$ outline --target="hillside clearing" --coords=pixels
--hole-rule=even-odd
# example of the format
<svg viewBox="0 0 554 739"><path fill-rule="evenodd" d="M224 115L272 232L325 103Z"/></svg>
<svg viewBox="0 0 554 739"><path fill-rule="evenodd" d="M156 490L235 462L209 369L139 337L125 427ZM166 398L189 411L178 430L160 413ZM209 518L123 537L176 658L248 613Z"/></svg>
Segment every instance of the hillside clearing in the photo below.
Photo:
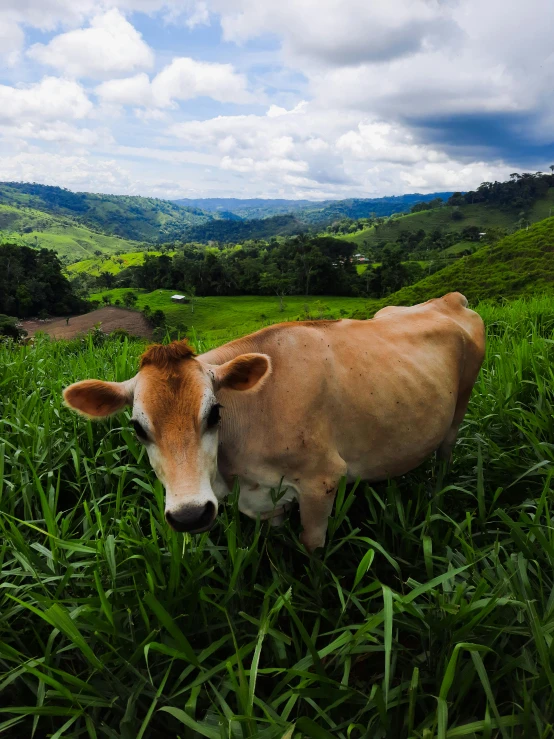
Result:
<svg viewBox="0 0 554 739"><path fill-rule="evenodd" d="M137 266L143 264L145 255L147 253L152 256L160 256L163 252L155 251L144 251L130 252L107 258L100 258L96 257L91 259L83 260L67 266L66 270L69 275L83 272L94 276L98 276L103 272L108 272L114 275L131 266ZM169 256L174 256L174 251L166 252Z"/></svg>

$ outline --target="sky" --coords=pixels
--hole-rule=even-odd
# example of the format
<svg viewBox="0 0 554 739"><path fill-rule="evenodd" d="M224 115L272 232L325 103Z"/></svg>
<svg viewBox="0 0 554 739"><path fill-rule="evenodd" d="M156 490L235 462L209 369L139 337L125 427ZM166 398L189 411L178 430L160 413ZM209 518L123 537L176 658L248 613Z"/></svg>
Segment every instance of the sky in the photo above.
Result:
<svg viewBox="0 0 554 739"><path fill-rule="evenodd" d="M276 197L314 200L472 189L484 181L507 178L511 172L547 170L554 161L554 8L552 0L221 0L0 0L0 180L32 181L86 191L159 197Z"/></svg>

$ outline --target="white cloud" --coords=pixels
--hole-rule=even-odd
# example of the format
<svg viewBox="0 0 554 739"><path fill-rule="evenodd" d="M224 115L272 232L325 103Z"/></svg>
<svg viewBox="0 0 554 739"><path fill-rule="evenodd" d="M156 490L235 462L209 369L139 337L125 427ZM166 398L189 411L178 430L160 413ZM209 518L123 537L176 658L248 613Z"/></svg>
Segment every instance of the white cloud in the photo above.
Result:
<svg viewBox="0 0 554 739"><path fill-rule="evenodd" d="M95 92L105 103L117 105L150 105L152 101L151 83L148 75L144 73L140 73L135 76L111 80L104 82L97 87Z"/></svg>
<svg viewBox="0 0 554 739"><path fill-rule="evenodd" d="M34 45L18 79L27 79L36 69L29 59L49 64L68 78L87 77L99 79L95 91L100 103L94 110L84 89L68 79L51 78L18 87L0 86L0 132L17 146L49 151L59 144L63 156L88 150L91 160L102 151L102 161L124 162L122 169L133 173L132 182L119 175L120 192L143 187L149 192L174 192L179 187L181 170L196 169L190 179L197 191L312 197L366 196L423 190L473 188L483 179L501 178L521 165L514 150L505 152L506 164L490 152L497 143L486 120L493 120L501 132L505 121L521 117L525 134L541 143L553 143L554 99L554 54L552 50L553 3L543 0L486 0L263 0L0 0L0 53L6 63L16 64L27 26L58 34L49 43ZM215 115L213 102L188 102L185 123L181 103L205 96L223 104L267 104L266 115ZM137 28L151 22L160 67L152 69L153 53L132 24L134 11L144 13ZM478 149L467 144L466 125L485 137ZM84 128L84 118L110 126L115 144L104 129ZM201 42L211 44L204 61L191 58ZM226 42L218 48L213 40L221 24ZM195 29L214 20L208 35ZM38 178L48 176L37 159ZM178 24L180 30L165 28L169 23ZM98 182L93 171L86 181ZM267 92L257 92L263 82Z"/></svg>
<svg viewBox="0 0 554 739"><path fill-rule="evenodd" d="M1 7L1 12L9 16L15 21L47 31L54 30L60 26L73 27L80 25L98 13L108 11L115 8L125 13L139 12L152 14L158 12L162 12L166 20L175 22L183 18L205 18L206 9L204 0L2 0Z"/></svg>
<svg viewBox="0 0 554 739"><path fill-rule="evenodd" d="M186 57L177 57L151 80L145 73L126 78L106 81L96 88L96 94L106 103L120 105L134 105L155 108L171 107L178 100L187 100L202 96L206 96L221 102L246 103L251 102L255 99L247 90L247 80L245 76L236 72L231 64L205 62Z"/></svg>
<svg viewBox="0 0 554 739"><path fill-rule="evenodd" d="M282 36L287 59L300 59L318 64L344 65L355 64L365 61L381 61L411 53L424 47L443 46L457 31L447 4L426 0L389 0L382 2L371 0L298 0L294 2L259 2L255 0L212 0L212 4L221 14L223 30L227 39L241 42L268 32Z"/></svg>
<svg viewBox="0 0 554 739"><path fill-rule="evenodd" d="M93 129L74 126L64 121L56 121L52 123L42 122L38 123L28 121L19 125L0 126L0 131L5 139L28 139L58 144L82 147L91 147L101 144L105 145L113 142L113 137L107 129Z"/></svg>
<svg viewBox="0 0 554 739"><path fill-rule="evenodd" d="M226 39L239 43L269 34L280 38L283 62L307 75L311 96L330 107L363 110L374 116L402 120L434 116L485 115L500 113L530 113L550 122L554 113L554 59L551 30L554 24L554 3L543 0L529 0L524 3L502 0L458 0L451 2L435 0L297 0L290 2L247 0L211 0L211 6L219 12ZM538 128L543 132L548 124Z"/></svg>
<svg viewBox="0 0 554 739"><path fill-rule="evenodd" d="M273 106L263 115L220 116L206 121L191 121L170 126L169 133L185 144L220 157L219 166L221 170L234 172L242 177L245 191L263 188L265 194L285 193L319 198L357 195L362 196L408 192L415 190L426 191L474 186L484 177L501 177L508 171L502 164L490 166L483 162L464 162L455 160L439 148L418 143L407 128L379 120L365 120L359 123L359 113L328 110L304 101L291 110ZM455 178L456 172L461 174L457 185Z"/></svg>
<svg viewBox="0 0 554 739"><path fill-rule="evenodd" d="M169 105L172 100L185 100L201 96L207 96L222 102L246 103L253 102L254 98L246 89L247 85L247 80L245 76L236 72L231 64L227 64L204 62L184 57L180 57L175 59L158 74L152 82L152 91L154 99L160 106Z"/></svg>
<svg viewBox="0 0 554 739"><path fill-rule="evenodd" d="M359 123L356 130L351 130L339 137L336 144L338 150L361 159L369 159L375 162L392 162L409 165L429 161L441 161L446 159L446 155L430 147L416 144L411 133L407 130L389 123L376 121L365 123Z"/></svg>
<svg viewBox="0 0 554 739"><path fill-rule="evenodd" d="M22 30L16 22L6 14L0 13L0 57L8 66L12 66L19 60L20 52L23 46L24 40L24 34Z"/></svg>
<svg viewBox="0 0 554 739"><path fill-rule="evenodd" d="M75 190L84 189L99 192L115 192L130 191L133 185L133 178L129 172L116 161L112 159L99 160L84 156L66 156L34 150L0 157L0 180L13 181L34 181L68 187Z"/></svg>
<svg viewBox="0 0 554 739"><path fill-rule="evenodd" d="M31 27L46 31L77 29L98 15L116 10L126 13L138 12L152 14L160 12L166 23L184 23L191 29L210 22L210 15L206 0L0 0L0 57L10 66L16 63L23 49L24 39L23 27ZM64 74L70 74L64 69Z"/></svg>
<svg viewBox="0 0 554 739"><path fill-rule="evenodd" d="M55 120L76 119L85 118L91 111L93 106L82 87L73 81L50 77L46 77L40 82L17 88L5 85L0 85L0 123L12 123L22 125L29 121L38 122Z"/></svg>
<svg viewBox="0 0 554 739"><path fill-rule="evenodd" d="M187 26L192 29L199 25L208 25L210 21L209 11L206 2L201 1L196 3L192 11L185 22Z"/></svg>
<svg viewBox="0 0 554 739"><path fill-rule="evenodd" d="M54 67L69 76L101 78L111 75L127 74L138 69L150 68L154 62L153 52L136 30L117 9L113 9L92 19L88 28L69 31L55 37L47 44L34 44L27 52L28 56L46 65Z"/></svg>

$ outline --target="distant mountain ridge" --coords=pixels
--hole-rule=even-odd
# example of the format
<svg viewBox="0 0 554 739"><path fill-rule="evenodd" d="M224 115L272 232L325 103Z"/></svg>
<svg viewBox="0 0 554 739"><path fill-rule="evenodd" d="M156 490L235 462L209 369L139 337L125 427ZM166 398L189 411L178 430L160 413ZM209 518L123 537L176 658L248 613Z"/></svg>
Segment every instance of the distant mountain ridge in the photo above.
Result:
<svg viewBox="0 0 554 739"><path fill-rule="evenodd" d="M454 193L450 191L426 194L416 193L397 196L387 196L379 198L354 198L339 200L328 200L322 201L254 198L250 199L230 198L202 198L190 199L184 198L172 201L181 206L201 208L204 212L216 213L223 217L223 213L238 216L244 219L259 219L279 215L293 214L301 221L311 225L326 225L334 219L348 217L353 219L367 217L373 212L377 216L385 216L401 212L407 212L414 203L433 200L438 197L446 200Z"/></svg>
<svg viewBox="0 0 554 739"><path fill-rule="evenodd" d="M449 193L414 194L377 198L318 202L306 200L218 198L204 198L174 201L138 196L112 195L73 191L55 186L20 182L0 182L0 208L19 210L21 215L6 211L0 228L20 233L29 244L35 237L69 258L75 244L75 257L91 256L97 245L91 232L127 241L155 244L186 241L235 243L251 239L265 239L274 236L288 236L322 228L336 220L368 217L372 214L384 216L407 211L415 203L440 197L447 198ZM137 250L137 244L113 243L108 246L98 245L100 251ZM41 213L56 219L62 219L64 223L45 223ZM80 234L79 228L87 228L87 234ZM45 236L52 231L55 238ZM69 233L72 227L75 232L73 237Z"/></svg>

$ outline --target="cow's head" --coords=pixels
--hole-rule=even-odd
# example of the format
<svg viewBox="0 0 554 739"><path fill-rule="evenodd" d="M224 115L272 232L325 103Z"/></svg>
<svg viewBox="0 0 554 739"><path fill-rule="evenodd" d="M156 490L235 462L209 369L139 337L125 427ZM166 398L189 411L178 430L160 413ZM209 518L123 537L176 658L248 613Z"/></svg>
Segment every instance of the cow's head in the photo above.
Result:
<svg viewBox="0 0 554 739"><path fill-rule="evenodd" d="M253 353L243 354L221 365L211 365L196 357L185 340L165 346L153 345L142 356L138 374L126 382L106 382L98 380L84 380L65 388L64 398L67 405L88 418L102 418L115 414L127 406L132 406L132 423L138 438L145 445L151 465L166 489L165 519L177 531L197 533L211 528L217 514L218 503L213 487L217 472L218 431L221 407L216 396L220 392L233 405L232 393L257 391L272 371L268 355Z"/></svg>

